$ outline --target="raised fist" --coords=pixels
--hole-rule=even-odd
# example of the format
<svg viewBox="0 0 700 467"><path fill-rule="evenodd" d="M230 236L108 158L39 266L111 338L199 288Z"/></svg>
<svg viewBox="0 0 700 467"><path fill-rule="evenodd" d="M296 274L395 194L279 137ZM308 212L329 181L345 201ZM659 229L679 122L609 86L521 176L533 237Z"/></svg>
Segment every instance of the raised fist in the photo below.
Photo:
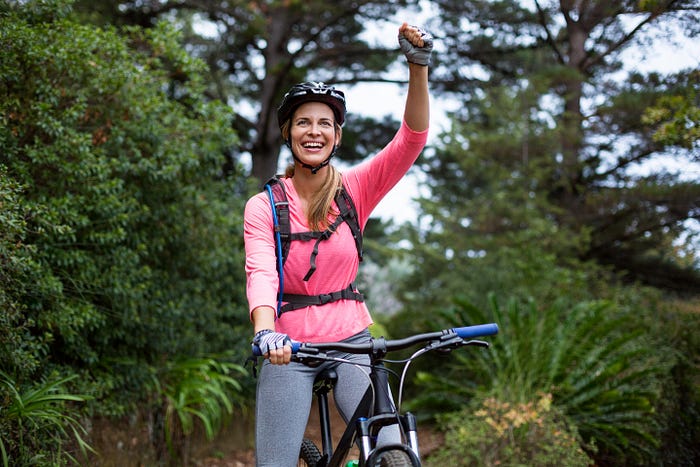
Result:
<svg viewBox="0 0 700 467"><path fill-rule="evenodd" d="M410 26L404 22L399 29L399 33L398 38L400 47L409 62L425 66L429 65L433 44L433 38L431 34L415 26Z"/></svg>

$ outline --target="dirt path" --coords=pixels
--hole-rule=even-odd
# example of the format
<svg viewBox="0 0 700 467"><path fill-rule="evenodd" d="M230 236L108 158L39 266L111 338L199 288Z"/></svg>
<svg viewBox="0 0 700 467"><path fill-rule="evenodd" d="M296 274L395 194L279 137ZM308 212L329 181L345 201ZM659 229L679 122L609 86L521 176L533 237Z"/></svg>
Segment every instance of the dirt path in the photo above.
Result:
<svg viewBox="0 0 700 467"><path fill-rule="evenodd" d="M80 464L95 467L140 467L156 465L155 453L152 441L152 427L144 417L137 414L117 420L108 418L91 419L89 428L90 436L88 441L95 450L95 454L88 455ZM189 440L189 461L182 465L201 467L251 467L255 466L254 445L254 423L249 414L237 414L235 420L226 426L215 440L208 441L201 430L196 431ZM442 435L424 424L420 424L420 450L423 458L443 442ZM320 438L317 406L314 403L305 436L316 442L320 446ZM335 408L335 404L331 400L330 407L334 443L339 440L345 425ZM355 447L349 455L353 458L359 457Z"/></svg>
<svg viewBox="0 0 700 467"><path fill-rule="evenodd" d="M227 449L218 442L213 450L209 450L210 455L202 457L194 462L195 466L210 467L250 467L255 465L254 449ZM422 457L441 445L443 441L442 436L430 427L420 426L420 448ZM314 403L305 436L315 441L319 447L321 446L319 429L318 412ZM333 432L333 441L337 442L346 426L331 401L331 425ZM358 458L358 452L355 447L351 452L349 458Z"/></svg>

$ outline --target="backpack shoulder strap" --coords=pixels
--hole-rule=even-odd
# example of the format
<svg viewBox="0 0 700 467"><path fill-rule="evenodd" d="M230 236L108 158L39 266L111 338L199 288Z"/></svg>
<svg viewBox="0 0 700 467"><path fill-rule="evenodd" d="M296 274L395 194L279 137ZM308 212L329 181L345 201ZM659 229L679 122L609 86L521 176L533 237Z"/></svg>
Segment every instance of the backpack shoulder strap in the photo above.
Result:
<svg viewBox="0 0 700 467"><path fill-rule="evenodd" d="M340 211L340 216L343 218L350 228L355 241L359 259L361 262L363 259L363 245L362 232L359 219L356 208L352 199L345 189L344 185L341 185L341 188L335 198L336 203Z"/></svg>
<svg viewBox="0 0 700 467"><path fill-rule="evenodd" d="M280 179L279 174L269 180L265 185L266 189L268 187L272 197L271 202L274 207L275 223L274 228L276 234L279 234L280 247L282 255L281 264L284 264L288 255L291 241L291 231L289 213L289 203L284 185Z"/></svg>

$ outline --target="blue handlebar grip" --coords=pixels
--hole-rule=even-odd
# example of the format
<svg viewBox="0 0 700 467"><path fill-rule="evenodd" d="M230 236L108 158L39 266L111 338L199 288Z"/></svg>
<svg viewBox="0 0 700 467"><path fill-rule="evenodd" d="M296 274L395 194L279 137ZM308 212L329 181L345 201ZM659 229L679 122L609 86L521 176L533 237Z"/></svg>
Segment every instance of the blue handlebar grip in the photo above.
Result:
<svg viewBox="0 0 700 467"><path fill-rule="evenodd" d="M260 349L256 344L252 344L252 350L253 356L258 357L262 356ZM291 344L292 350L292 354L296 354L300 348L302 343L298 342L292 342Z"/></svg>
<svg viewBox="0 0 700 467"><path fill-rule="evenodd" d="M485 336L496 335L499 331L498 325L495 323L488 323L490 324L485 324L463 327L457 328L453 328L453 331L460 337L464 339L474 338L479 337Z"/></svg>

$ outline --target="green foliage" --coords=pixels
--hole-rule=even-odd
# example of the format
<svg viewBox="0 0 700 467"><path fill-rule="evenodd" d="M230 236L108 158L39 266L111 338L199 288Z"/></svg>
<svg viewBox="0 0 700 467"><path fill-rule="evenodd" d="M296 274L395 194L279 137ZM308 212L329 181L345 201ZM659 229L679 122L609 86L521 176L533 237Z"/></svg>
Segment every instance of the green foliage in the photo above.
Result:
<svg viewBox="0 0 700 467"><path fill-rule="evenodd" d="M90 394L89 411L95 414L122 414L151 398L151 367L193 356L230 351L242 356L246 341L235 337L241 325L248 333L245 309L241 213L247 185L225 156L236 142L228 107L206 99L201 75L206 66L186 53L174 28L162 23L147 31L132 28L120 33L70 22L68 1L3 3L0 18L0 46L3 51L0 88L0 272L0 370L13 377L15 386L33 388L31 381L48 381L53 373L74 376L60 381L74 392ZM33 448L59 440L24 424L14 437L36 435L36 446L27 446L27 457ZM4 385L0 389L0 427L5 438L12 392ZM228 398L247 389L228 384ZM65 405L66 417L74 417Z"/></svg>
<svg viewBox="0 0 700 467"><path fill-rule="evenodd" d="M247 373L242 367L228 362L234 356L213 356L198 358L183 358L167 362L162 368L154 369L153 382L156 395L163 401L158 409L164 412L163 434L171 460L187 460L188 437L194 430L196 419L204 428L205 434L210 441L218 433L226 415L231 415L234 407L232 401L237 399L238 404L243 404L242 398L235 395L241 392L241 383L233 376L236 372L239 378Z"/></svg>
<svg viewBox="0 0 700 467"><path fill-rule="evenodd" d="M586 248L589 240L586 230L574 231L556 221L559 210L548 196L549 180L556 168L544 155L556 150L556 134L548 126L548 115L538 109L537 95L532 88L508 89L501 87L487 90L482 98L472 97L473 116L464 122L455 121L451 130L441 136L441 144L434 156L421 161L429 179L430 195L420 200L421 212L430 228L416 231L412 240L416 258L416 267L405 287L410 303L447 304L454 294L466 294L480 305L488 292L524 298L533 297L539 302L548 302L559 295L557 286L566 287L572 292L572 300L590 298L587 273L588 265L577 261L577 255ZM530 120L530 113L544 116Z"/></svg>
<svg viewBox="0 0 700 467"><path fill-rule="evenodd" d="M71 452L64 450L63 444L71 438L76 442L83 454L93 450L84 439L86 432L79 420L79 408L74 404L85 402L88 396L73 394L64 391L64 385L78 376L76 375L58 379L54 377L46 382L32 385L26 389L20 388L10 376L0 370L0 384L9 401L5 406L0 421L0 450L4 467L15 465L64 465L68 461L78 464Z"/></svg>
<svg viewBox="0 0 700 467"><path fill-rule="evenodd" d="M594 464L581 447L583 443L575 427L552 401L552 394L542 394L530 402L521 402L511 403L502 401L494 397L479 396L467 407L458 412L450 413L440 417L440 422L447 433L444 446L426 459L425 466L494 466L498 465L517 466L586 466Z"/></svg>
<svg viewBox="0 0 700 467"><path fill-rule="evenodd" d="M697 161L696 129L697 75L692 69L667 76L657 73L630 72L628 76L617 76L626 49L640 45L641 36L654 37L672 29L689 38L698 33L697 0L640 6L638 1L619 2L619 8L609 8L603 3L540 2L537 7L510 0L485 9L482 1L439 1L441 38L445 51L431 75L435 84L454 95L462 104L453 114L452 128L442 136L433 156L424 159L430 193L420 205L431 231L419 233L415 244L430 250L418 259L426 262L430 278L457 277L452 260L466 263L471 255L493 254L497 247L525 239L524 231L549 254L562 258L596 262L617 272L630 282L635 281L680 293L697 294L700 282L697 264L697 244L692 243L682 252L673 247L697 231L690 219L696 219L700 189L696 180L657 162L671 156L676 161ZM627 32L625 16L636 13L644 27ZM426 289L443 290L431 280ZM465 77L465 70L473 68L480 70Z"/></svg>
<svg viewBox="0 0 700 467"><path fill-rule="evenodd" d="M223 319L235 326L234 309L242 302L239 227L241 202L229 186L237 181L220 178L225 150L236 142L229 128L229 111L217 103L205 102L200 74L204 65L188 56L179 45L176 32L164 24L146 32L131 30L128 37L62 20L32 25L18 17L2 19L4 58L1 108L4 121L0 134L7 174L24 188L21 205L27 212L24 238L40 268L37 283L21 298L28 306L27 319L34 323L30 333L51 345L47 352L54 363L89 368L112 356L138 355L147 362L162 355L222 350L228 337L218 323Z"/></svg>
<svg viewBox="0 0 700 467"><path fill-rule="evenodd" d="M656 314L651 318L655 333L675 347L678 361L663 386L663 397L657 407L658 418L665 428L662 434L660 451L666 465L696 465L700 459L700 426L697 422L700 418L700 343L700 301L689 301L674 300L660 304Z"/></svg>
<svg viewBox="0 0 700 467"><path fill-rule="evenodd" d="M655 141L665 145L676 145L688 149L698 149L700 142L700 72L695 70L686 74L682 72L672 79L678 83L670 89L671 93L660 96L653 106L647 108L642 117L642 123L652 125L655 129L653 137Z"/></svg>
<svg viewBox="0 0 700 467"><path fill-rule="evenodd" d="M25 243L27 211L22 203L22 188L7 175L6 168L0 164L0 310L0 369L14 369L14 373L23 378L36 370L42 353L46 351L46 341L30 335L29 330L33 325L33 321L26 315L27 304L23 299L37 279L38 266L33 259L35 248ZM3 389L0 389L0 401L2 398Z"/></svg>
<svg viewBox="0 0 700 467"><path fill-rule="evenodd" d="M458 410L476 395L493 387L498 400L527 403L539 392L552 393L555 405L566 413L587 440L595 439L600 451L594 455L599 464L655 464L673 456L681 465L697 463L696 431L683 412L695 415L697 386L682 353L697 359L699 349L669 338L667 324L685 321L671 313L659 322L660 302L674 299L673 294L697 295L699 280L696 222L700 189L698 181L657 161L666 160L698 162L694 138L697 76L692 69L672 75L633 73L621 77L625 48L645 49L644 41L673 30L692 39L698 32L698 2L615 2L615 8L604 2L491 2L446 0L437 2L442 49L430 71L434 90L444 90L459 101L449 130L440 135L434 151L421 160L429 193L420 202L422 217L411 237L416 259L401 296L406 308L387 328L436 329L435 314L457 302L453 325L490 322L492 313L465 312L463 307L489 311L488 294L513 302L498 311L507 319L491 349L453 353L448 360L429 357L418 364L420 385L409 393L437 411ZM644 26L630 32L624 17L633 12ZM659 288L668 294L655 299L639 283Z"/></svg>
<svg viewBox="0 0 700 467"><path fill-rule="evenodd" d="M445 324L455 326L471 323L497 322L501 330L490 349L479 352L452 352L447 371L438 376L421 374L419 381L431 396L430 403L440 402L454 410L468 401L481 388L501 401L527 403L536 399L538 393L551 393L555 404L578 428L584 440L599 447L599 457L611 456L619 460L625 459L634 464L652 459L658 446L659 427L654 416L654 408L661 395L662 383L674 362L673 353L651 338L635 318L637 311L621 309L608 302L583 302L571 308L554 305L541 311L531 303L526 309L512 299L504 309L493 298L490 312L484 312L465 302L457 300L453 309L444 313ZM461 390L457 390L455 382L460 382ZM473 381L472 385L465 385L464 381Z"/></svg>

